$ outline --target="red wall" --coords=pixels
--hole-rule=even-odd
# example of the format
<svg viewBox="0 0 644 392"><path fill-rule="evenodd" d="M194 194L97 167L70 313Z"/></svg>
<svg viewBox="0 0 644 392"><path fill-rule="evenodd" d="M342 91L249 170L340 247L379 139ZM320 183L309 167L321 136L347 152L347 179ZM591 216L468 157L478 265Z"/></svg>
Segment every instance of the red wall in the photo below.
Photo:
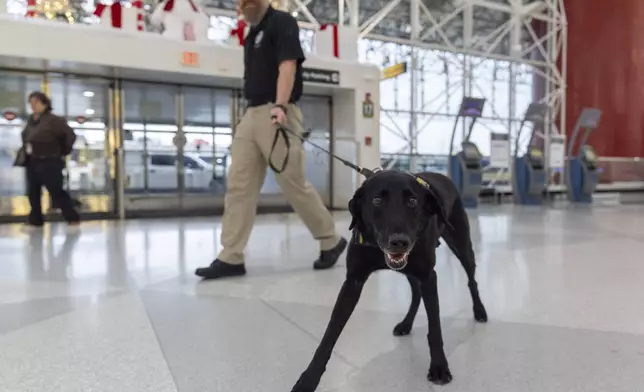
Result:
<svg viewBox="0 0 644 392"><path fill-rule="evenodd" d="M571 131L582 108L587 106L600 108L603 112L599 128L591 134L590 141L599 155L610 157L644 157L644 0L616 0L609 2L598 0L564 0L568 19L568 33L566 134L570 136Z"/></svg>

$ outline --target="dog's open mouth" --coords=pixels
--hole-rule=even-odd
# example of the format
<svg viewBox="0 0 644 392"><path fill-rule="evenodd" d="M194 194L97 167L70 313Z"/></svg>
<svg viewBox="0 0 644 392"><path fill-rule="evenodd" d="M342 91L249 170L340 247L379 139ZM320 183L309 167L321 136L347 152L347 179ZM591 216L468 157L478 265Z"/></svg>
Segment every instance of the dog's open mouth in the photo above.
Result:
<svg viewBox="0 0 644 392"><path fill-rule="evenodd" d="M387 266L391 269L397 271L402 269L406 267L408 261L408 257L411 249L404 253L400 253L392 252L382 249L385 255L385 261Z"/></svg>

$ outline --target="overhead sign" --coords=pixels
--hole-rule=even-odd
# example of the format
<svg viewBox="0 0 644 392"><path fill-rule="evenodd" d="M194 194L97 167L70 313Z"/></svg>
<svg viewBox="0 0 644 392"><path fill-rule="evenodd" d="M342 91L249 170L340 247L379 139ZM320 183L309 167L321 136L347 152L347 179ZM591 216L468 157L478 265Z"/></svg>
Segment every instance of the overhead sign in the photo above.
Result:
<svg viewBox="0 0 644 392"><path fill-rule="evenodd" d="M383 74L382 79L384 80L396 77L403 74L407 72L408 66L407 67L407 62L403 62L386 68L383 70Z"/></svg>
<svg viewBox="0 0 644 392"><path fill-rule="evenodd" d="M527 109L524 117L526 121L529 121L534 123L539 124L543 123L548 110L548 105L541 103L531 103Z"/></svg>
<svg viewBox="0 0 644 392"><path fill-rule="evenodd" d="M328 84L338 85L340 82L340 75L338 71L310 68L304 68L302 73L304 82Z"/></svg>
<svg viewBox="0 0 644 392"><path fill-rule="evenodd" d="M496 168L505 169L510 167L510 148L509 135L506 133L498 133L492 132L490 142L490 160L489 167Z"/></svg>
<svg viewBox="0 0 644 392"><path fill-rule="evenodd" d="M602 114L602 110L591 108L584 108L581 113L580 117L578 121L578 126L582 128L586 128L593 129L597 128Z"/></svg>
<svg viewBox="0 0 644 392"><path fill-rule="evenodd" d="M566 140L564 135L551 135L550 138L549 163L550 168L557 169L564 169L566 160L565 151L565 142Z"/></svg>
<svg viewBox="0 0 644 392"><path fill-rule="evenodd" d="M189 51L184 51L182 55L181 64L185 66L194 67L199 67L199 55L197 52Z"/></svg>
<svg viewBox="0 0 644 392"><path fill-rule="evenodd" d="M477 118L482 116L484 106L486 101L485 98L462 97L462 100L460 110L460 116L467 117L475 117Z"/></svg>

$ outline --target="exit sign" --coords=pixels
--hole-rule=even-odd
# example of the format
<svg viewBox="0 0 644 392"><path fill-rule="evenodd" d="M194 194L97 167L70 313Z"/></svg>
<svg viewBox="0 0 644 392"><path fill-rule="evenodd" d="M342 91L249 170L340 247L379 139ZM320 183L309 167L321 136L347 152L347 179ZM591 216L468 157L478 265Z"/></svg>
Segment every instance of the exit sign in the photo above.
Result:
<svg viewBox="0 0 644 392"><path fill-rule="evenodd" d="M184 51L182 55L182 59L181 62L183 66L198 67L199 65L199 54L196 52L188 51Z"/></svg>

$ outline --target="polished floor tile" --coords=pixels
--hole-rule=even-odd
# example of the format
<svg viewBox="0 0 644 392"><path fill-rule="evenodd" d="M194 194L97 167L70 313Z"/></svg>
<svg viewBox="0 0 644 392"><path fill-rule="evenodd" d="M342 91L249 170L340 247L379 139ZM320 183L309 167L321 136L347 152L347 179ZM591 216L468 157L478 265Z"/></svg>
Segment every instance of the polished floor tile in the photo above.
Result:
<svg viewBox="0 0 644 392"><path fill-rule="evenodd" d="M319 249L296 215L267 215L259 217L247 251L248 276L219 282L201 282L193 276L194 268L209 263L219 250L220 220L213 218L148 220L119 222L86 222L79 233L67 233L63 225L53 224L33 233L22 233L16 225L0 227L0 391L31 392L121 392L288 391L310 359L323 334L344 276L344 260L334 270L314 272L310 266ZM454 376L453 384L441 387L430 385L425 377L429 362L426 335L427 324L422 306L411 335L400 339L392 335L393 326L402 319L411 299L408 284L402 276L386 270L375 274L368 282L357 309L341 337L318 390L327 392L482 391L620 392L637 390L644 379L644 313L640 299L644 297L644 228L644 207L635 205L600 205L556 208L489 206L469 212L478 264L477 278L491 321L483 326L472 321L470 300L462 267L445 246L438 247L438 274L445 347ZM347 235L348 214L336 213L337 228Z"/></svg>

